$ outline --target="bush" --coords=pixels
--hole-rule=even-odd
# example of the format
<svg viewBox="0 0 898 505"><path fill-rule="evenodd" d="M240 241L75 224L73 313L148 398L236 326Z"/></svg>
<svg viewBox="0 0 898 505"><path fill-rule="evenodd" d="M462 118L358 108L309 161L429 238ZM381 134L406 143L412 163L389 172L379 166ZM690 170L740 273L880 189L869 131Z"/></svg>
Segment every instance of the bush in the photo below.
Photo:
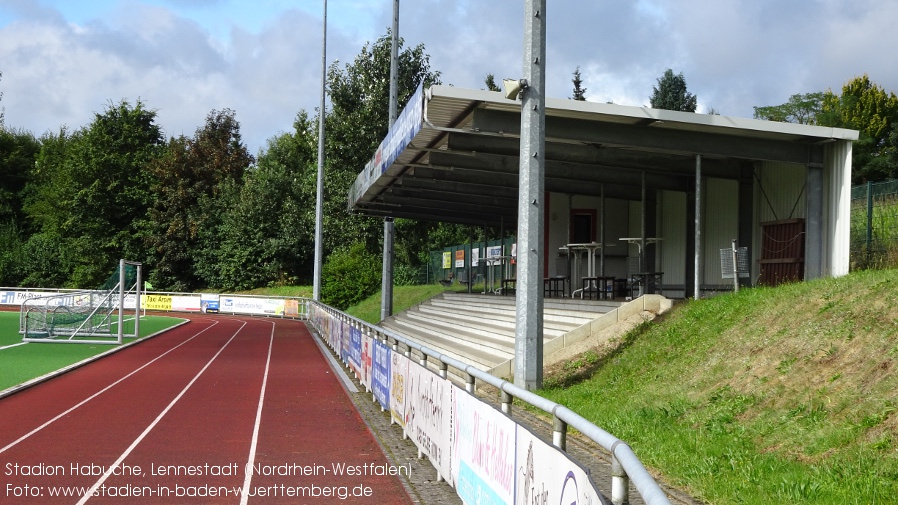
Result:
<svg viewBox="0 0 898 505"><path fill-rule="evenodd" d="M356 304L380 290L382 263L379 257L368 252L363 244L357 243L350 247L337 250L330 254L322 267L322 277L321 296L323 302L342 310Z"/></svg>
<svg viewBox="0 0 898 505"><path fill-rule="evenodd" d="M422 284L421 279L421 268L405 264L395 264L393 272L394 280L393 278L394 285L401 286L409 286Z"/></svg>

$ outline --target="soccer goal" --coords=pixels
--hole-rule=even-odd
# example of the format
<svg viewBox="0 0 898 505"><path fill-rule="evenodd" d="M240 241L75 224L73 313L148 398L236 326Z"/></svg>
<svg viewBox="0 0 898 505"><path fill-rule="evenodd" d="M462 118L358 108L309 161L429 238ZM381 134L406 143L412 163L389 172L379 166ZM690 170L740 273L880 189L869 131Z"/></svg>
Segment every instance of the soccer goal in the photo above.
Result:
<svg viewBox="0 0 898 505"><path fill-rule="evenodd" d="M100 289L56 294L28 299L22 304L20 314L20 331L25 342L53 342L103 344L122 344L124 337L136 337L139 333L142 275L142 264L121 259L117 269Z"/></svg>

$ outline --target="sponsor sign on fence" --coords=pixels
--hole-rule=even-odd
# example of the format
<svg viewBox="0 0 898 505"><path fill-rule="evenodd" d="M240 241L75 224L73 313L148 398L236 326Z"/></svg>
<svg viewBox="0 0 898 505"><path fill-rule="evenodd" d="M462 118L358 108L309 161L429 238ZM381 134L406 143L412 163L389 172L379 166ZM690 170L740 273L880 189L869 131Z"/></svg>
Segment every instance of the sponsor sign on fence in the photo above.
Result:
<svg viewBox="0 0 898 505"><path fill-rule="evenodd" d="M391 350L383 343L375 339L373 348L372 371L372 386L373 394L385 411L391 408Z"/></svg>
<svg viewBox="0 0 898 505"><path fill-rule="evenodd" d="M449 405L451 405L450 382L419 365L412 363L408 368L406 378L406 396L405 407L407 432L422 453L428 457L431 463L445 479L449 480L451 473L450 453L451 417Z"/></svg>
<svg viewBox="0 0 898 505"><path fill-rule="evenodd" d="M398 352L391 352L390 367L390 409L392 420L397 423L404 429L406 429L407 420L406 413L406 401L408 389L407 382L407 376L409 367L413 365L406 356Z"/></svg>
<svg viewBox="0 0 898 505"><path fill-rule="evenodd" d="M563 451L544 441L503 413L399 352L395 352L378 339L365 335L343 339L343 330L332 331L332 349L343 350L345 340L360 341L359 367L363 383L370 379L370 388L380 405L391 412L391 418L405 430L408 436L465 503L523 505L560 503L601 505L608 503L590 477L588 472ZM313 311L312 319L318 326L321 336L327 336L326 327L337 328L347 324L326 311Z"/></svg>

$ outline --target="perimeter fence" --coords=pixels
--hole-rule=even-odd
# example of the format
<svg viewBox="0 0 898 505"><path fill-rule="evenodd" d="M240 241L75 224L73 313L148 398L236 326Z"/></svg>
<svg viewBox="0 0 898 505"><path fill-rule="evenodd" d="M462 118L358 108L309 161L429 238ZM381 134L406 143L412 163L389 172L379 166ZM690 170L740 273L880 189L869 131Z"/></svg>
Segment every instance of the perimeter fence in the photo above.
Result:
<svg viewBox="0 0 898 505"><path fill-rule="evenodd" d="M420 457L426 456L437 471L438 479L451 485L465 503L589 503L621 505L629 503L631 483L646 505L670 505L670 500L628 445L573 411L468 364L409 340L389 330L373 325L315 301L309 301L309 320L325 343L329 345L383 409L390 412L391 419L418 448ZM609 452L611 460L611 482L598 484L593 478L597 473L585 467L567 452L567 431L572 427ZM512 415L512 403L526 403L552 416L552 441L543 441ZM500 393L501 411L475 395L475 381L496 388Z"/></svg>
<svg viewBox="0 0 898 505"><path fill-rule="evenodd" d="M898 179L883 182L863 184L852 188L851 197L851 217L850 254L852 270L884 268L898 268Z"/></svg>

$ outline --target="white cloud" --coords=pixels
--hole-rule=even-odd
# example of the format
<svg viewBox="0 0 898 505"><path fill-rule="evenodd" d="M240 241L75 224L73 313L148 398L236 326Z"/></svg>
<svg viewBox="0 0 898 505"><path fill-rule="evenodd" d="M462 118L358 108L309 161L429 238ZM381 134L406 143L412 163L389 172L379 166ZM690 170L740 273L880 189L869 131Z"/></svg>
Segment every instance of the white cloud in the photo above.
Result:
<svg viewBox="0 0 898 505"><path fill-rule="evenodd" d="M248 3L231 0L195 0L187 3L170 0L103 0L79 10L60 0L0 0L0 82L7 125L41 133L66 124L73 128L83 126L110 101L140 99L160 113L158 121L168 134L192 134L212 109L232 108L237 112L245 141L256 151L268 137L289 129L298 110L312 111L318 106L321 71L321 3L266 0ZM724 114L751 116L752 106L784 103L791 94L840 88L847 80L864 73L887 90L898 91L898 67L891 62L887 49L898 46L898 32L891 25L898 16L898 3L869 0L818 0L811 2L784 2L777 0L613 0L599 2L569 0L548 5L547 95L570 97L572 72L579 65L589 100L641 106L646 105L656 80L667 68L683 73L703 112L712 106ZM487 72L501 78L522 75L523 2L483 2L471 0L405 0L401 5L400 33L409 47L423 42L445 84L480 89ZM365 43L384 35L392 22L392 2L365 0L331 0L328 8L328 61L351 62Z"/></svg>

